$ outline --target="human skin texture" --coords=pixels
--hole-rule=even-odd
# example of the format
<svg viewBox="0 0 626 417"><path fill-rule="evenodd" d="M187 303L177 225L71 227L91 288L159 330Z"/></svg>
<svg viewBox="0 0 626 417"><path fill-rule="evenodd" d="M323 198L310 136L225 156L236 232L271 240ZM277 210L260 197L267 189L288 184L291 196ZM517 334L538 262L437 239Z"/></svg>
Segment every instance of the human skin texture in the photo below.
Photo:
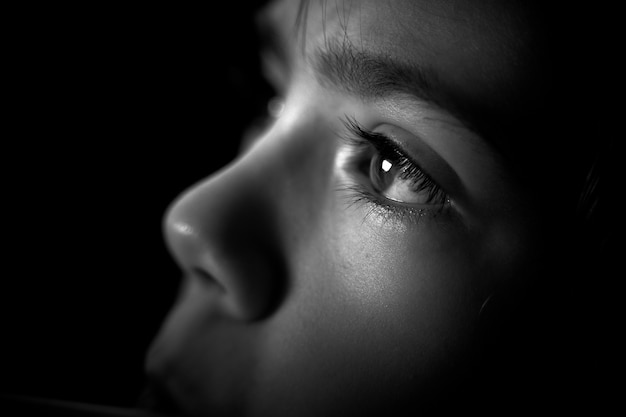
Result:
<svg viewBox="0 0 626 417"><path fill-rule="evenodd" d="M184 277L180 295L148 353L146 371L166 388L182 412L192 415L289 416L377 415L390 410L410 412L433 408L438 400L453 401L472 360L482 305L497 290L518 287L522 271L530 271L542 241L538 219L539 201L505 156L518 137L507 132L506 117L523 114L529 96L541 96L541 83L530 82L536 71L524 11L513 8L514 2L350 0L314 1L300 9L298 2L280 0L269 5L258 18L262 26L276 32L276 50L263 51L267 76L284 100L284 110L233 163L187 190L171 205L164 219L165 240ZM503 121L496 134L488 129L490 119Z"/></svg>

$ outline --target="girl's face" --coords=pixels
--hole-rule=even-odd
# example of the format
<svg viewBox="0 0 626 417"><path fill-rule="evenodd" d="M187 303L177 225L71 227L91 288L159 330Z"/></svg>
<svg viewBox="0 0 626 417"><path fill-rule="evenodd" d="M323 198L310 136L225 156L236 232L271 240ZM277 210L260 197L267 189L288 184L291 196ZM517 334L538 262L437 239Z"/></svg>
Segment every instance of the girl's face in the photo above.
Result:
<svg viewBox="0 0 626 417"><path fill-rule="evenodd" d="M446 384L461 374L472 350L481 307L494 290L514 286L521 269L529 271L530 255L526 249L538 246L534 211L539 204L505 157L521 127L490 123L525 111L520 103L536 92L523 75L532 72L524 14L500 6L503 2L354 0L313 1L301 8L297 1L279 0L264 10L258 21L273 43L262 52L267 76L284 100L284 106L269 128L232 164L188 190L170 208L164 222L166 242L185 275L180 296L148 354L147 372L159 379L185 413L219 415L355 415L389 409L393 405L423 409L437 396L446 395Z"/></svg>

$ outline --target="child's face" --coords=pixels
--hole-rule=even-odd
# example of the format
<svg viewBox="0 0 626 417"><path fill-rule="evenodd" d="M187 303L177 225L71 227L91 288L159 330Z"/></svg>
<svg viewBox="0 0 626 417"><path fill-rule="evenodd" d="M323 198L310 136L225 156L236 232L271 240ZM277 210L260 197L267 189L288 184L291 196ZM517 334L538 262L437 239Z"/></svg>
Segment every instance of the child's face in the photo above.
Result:
<svg viewBox="0 0 626 417"><path fill-rule="evenodd" d="M242 156L220 172L188 190L171 208L165 220L166 241L185 275L182 293L153 345L147 360L148 371L159 378L186 412L247 415L357 415L407 402L420 410L462 368L470 350L482 305L495 289L513 285L519 270L529 264L528 248L536 246L535 200L503 156L520 135L519 127L501 123L489 132L490 119L505 120L514 113L523 114L526 94L538 94L524 78L531 70L523 14L475 1L313 1L300 16L297 30L298 1L281 0L265 11L261 22L276 31L276 51L265 53L268 76L286 102L282 114Z"/></svg>

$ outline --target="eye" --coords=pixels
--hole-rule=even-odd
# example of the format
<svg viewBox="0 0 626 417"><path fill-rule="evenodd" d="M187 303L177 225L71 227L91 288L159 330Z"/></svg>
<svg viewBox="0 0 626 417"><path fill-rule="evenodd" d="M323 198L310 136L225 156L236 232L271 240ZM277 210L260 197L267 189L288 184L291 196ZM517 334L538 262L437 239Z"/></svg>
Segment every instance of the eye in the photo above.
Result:
<svg viewBox="0 0 626 417"><path fill-rule="evenodd" d="M391 139L383 133L368 130L361 126L353 119L347 119L346 125L351 134L348 138L357 148L361 148L359 168L366 184L363 184L374 194L380 198L404 206L413 206L417 208L441 207L450 201L446 192L414 161Z"/></svg>

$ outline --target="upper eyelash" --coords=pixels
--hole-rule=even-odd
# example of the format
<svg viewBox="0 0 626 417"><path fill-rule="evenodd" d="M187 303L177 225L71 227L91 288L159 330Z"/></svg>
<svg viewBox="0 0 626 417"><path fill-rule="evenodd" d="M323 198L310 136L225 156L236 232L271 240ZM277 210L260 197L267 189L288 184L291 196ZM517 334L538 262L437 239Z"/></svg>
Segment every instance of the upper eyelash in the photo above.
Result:
<svg viewBox="0 0 626 417"><path fill-rule="evenodd" d="M416 192L426 191L428 194L427 201L433 205L442 206L449 201L447 194L420 166L409 157L405 153L401 148L385 135L381 133L368 130L359 124L357 120L346 115L343 122L350 135L344 137L355 146L362 146L365 144L370 144L383 156L393 155L401 170L401 178L411 181L416 188Z"/></svg>

